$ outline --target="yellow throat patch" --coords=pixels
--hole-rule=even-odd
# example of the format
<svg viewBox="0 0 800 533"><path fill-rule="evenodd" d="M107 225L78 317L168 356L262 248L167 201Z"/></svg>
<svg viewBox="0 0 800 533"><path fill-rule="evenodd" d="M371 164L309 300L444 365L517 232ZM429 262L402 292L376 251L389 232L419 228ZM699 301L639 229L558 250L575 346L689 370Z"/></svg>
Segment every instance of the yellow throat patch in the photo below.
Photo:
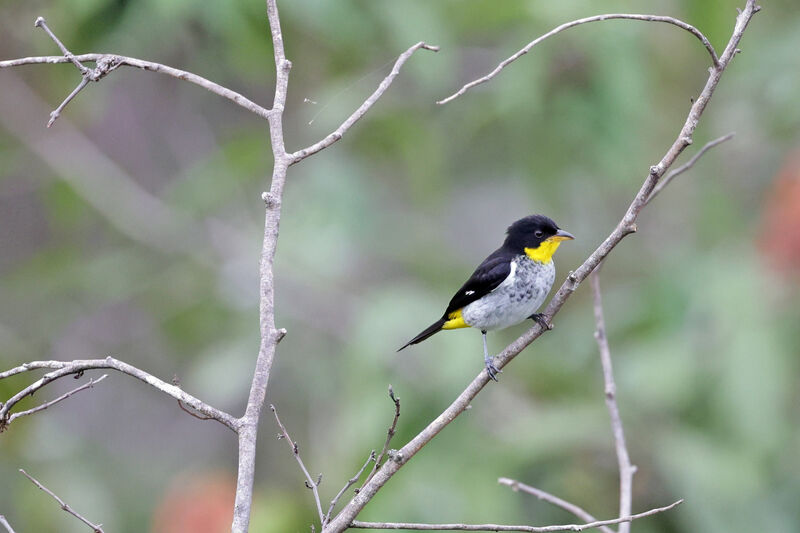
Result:
<svg viewBox="0 0 800 533"><path fill-rule="evenodd" d="M559 246L562 239L556 240L552 237L544 241L536 248L524 248L526 256L535 261L543 263L548 263L552 261L552 257Z"/></svg>
<svg viewBox="0 0 800 533"><path fill-rule="evenodd" d="M462 310L460 309L453 312L448 315L448 319L442 327L443 330L465 328L470 327L464 320L462 316Z"/></svg>

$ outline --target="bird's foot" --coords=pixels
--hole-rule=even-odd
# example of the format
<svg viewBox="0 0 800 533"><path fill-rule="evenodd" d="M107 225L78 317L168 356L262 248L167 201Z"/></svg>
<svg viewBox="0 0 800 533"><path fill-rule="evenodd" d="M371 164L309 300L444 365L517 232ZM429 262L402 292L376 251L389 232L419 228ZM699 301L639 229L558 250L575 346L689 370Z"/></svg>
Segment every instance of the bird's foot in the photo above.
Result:
<svg viewBox="0 0 800 533"><path fill-rule="evenodd" d="M548 323L546 319L544 314L540 313L533 313L529 318L535 321L541 326L543 330L549 330L553 329L552 324Z"/></svg>
<svg viewBox="0 0 800 533"><path fill-rule="evenodd" d="M490 379L494 380L496 382L498 381L497 377L496 377L498 373L502 373L502 371L495 366L493 362L493 357L489 356L485 358L485 364L487 373Z"/></svg>

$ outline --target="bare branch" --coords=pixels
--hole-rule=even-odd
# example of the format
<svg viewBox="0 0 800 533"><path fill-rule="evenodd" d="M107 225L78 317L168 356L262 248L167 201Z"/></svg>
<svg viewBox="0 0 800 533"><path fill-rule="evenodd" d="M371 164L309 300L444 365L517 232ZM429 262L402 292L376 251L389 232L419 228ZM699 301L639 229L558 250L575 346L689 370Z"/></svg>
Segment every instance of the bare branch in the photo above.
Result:
<svg viewBox="0 0 800 533"><path fill-rule="evenodd" d="M317 508L321 525L323 528L326 521L326 515L323 513L318 490L318 486L321 481L321 475L315 480L310 474L300 456L298 444L294 441L291 438L278 416L275 406L270 404L270 408L282 433L278 435L278 439L284 438L291 447L294 456L306 478L306 486L312 490Z"/></svg>
<svg viewBox="0 0 800 533"><path fill-rule="evenodd" d="M344 486L333 499L325 516L325 523L329 522L333 511L336 505L344 493L352 486L356 483L363 473L369 463L376 460L375 451L372 450L367 460L359 470L354 477L350 478Z"/></svg>
<svg viewBox="0 0 800 533"><path fill-rule="evenodd" d="M353 521L349 527L363 529L400 530L453 531L510 531L534 533L542 533L564 531L571 531L576 532L605 526L625 523L670 510L682 503L684 500L679 500L665 507L652 509L648 511L620 518L596 521L584 524L574 524L543 526L486 524L464 524L460 523L440 524L406 523L372 522Z"/></svg>
<svg viewBox="0 0 800 533"><path fill-rule="evenodd" d="M651 167L640 189L629 206L625 214L611 233L577 269L569 274L542 314L549 323L577 288L624 237L636 231L636 221L648 198L658 181L671 166L684 149L692 142L692 135L704 110L723 74L730 62L750 20L758 10L754 0L747 0L745 7L737 18L732 35L719 60L719 68L711 68L704 89L693 103L683 126L676 139L659 162ZM394 460L387 462L335 518L329 524L323 533L339 533L348 528L358 514L379 490L404 464L469 406L472 401L490 380L484 369L451 404L433 421L393 456ZM502 368L512 360L526 347L538 338L545 330L537 323L503 350L495 359L495 367Z"/></svg>
<svg viewBox="0 0 800 533"><path fill-rule="evenodd" d="M4 515L0 515L0 525L1 525L6 529L7 533L15 533L15 532L12 527L7 520Z"/></svg>
<svg viewBox="0 0 800 533"><path fill-rule="evenodd" d="M234 433L238 431L239 421L229 414L210 406L174 385L167 383L144 371L111 357L105 359L89 360L57 361L33 361L0 373L0 380L20 373L38 369L48 368L53 370L15 395L0 407L0 430L9 423L8 419L10 409L17 403L27 396L32 394L52 382L67 375L80 374L88 370L101 369L112 369L136 378L186 404L204 415L209 416L230 428Z"/></svg>
<svg viewBox="0 0 800 533"><path fill-rule="evenodd" d="M267 13L273 45L276 79L274 101L268 116L271 144L274 161L270 189L262 195L265 207L265 222L259 272L260 286L259 310L261 342L245 414L240 421L239 438L239 461L237 479L237 488L232 533L245 533L248 529L252 500L258 420L264 403L272 366L277 345L286 333L285 329L277 329L275 324L273 263L277 244L284 186L288 167L332 144L359 119L363 116L388 87L402 65L417 48L434 49L420 42L398 58L392 71L368 100L332 134L313 146L292 154L286 153L283 125L283 114L285 107L291 62L286 58L278 9L276 0L266 0Z"/></svg>
<svg viewBox="0 0 800 533"><path fill-rule="evenodd" d="M527 53L536 45L548 38L570 28L587 23L616 19L623 19L666 23L674 25L688 31L702 42L711 57L714 68L720 68L719 60L715 51L709 40L695 27L674 17L640 14L604 14L571 21L561 25L532 41L523 48L502 62L492 71L484 76L466 84L453 95L436 102L440 105L445 104L466 93L469 89L489 81L499 74L505 67Z"/></svg>
<svg viewBox="0 0 800 533"><path fill-rule="evenodd" d="M5 68L35 64L54 64L72 62L73 58L77 62L94 62L98 64L97 75L104 75L120 66L126 66L167 75L177 79L192 83L233 102L247 110L265 119L269 117L270 111L234 91L193 73L150 61L113 54L90 53L74 56L70 58L62 56L39 56L0 61L0 68Z"/></svg>
<svg viewBox="0 0 800 533"><path fill-rule="evenodd" d="M550 503L574 515L578 518L587 522L594 522L598 520L595 517L580 507L574 504L542 490L509 478L501 478L497 479L500 484L509 486L514 491L521 491L534 496L540 500ZM606 526L598 526L603 533L615 533L612 529Z"/></svg>
<svg viewBox="0 0 800 533"><path fill-rule="evenodd" d="M396 61L391 71L367 100L352 114L332 133L320 141L306 148L290 154L290 164L294 164L316 153L340 140L343 136L357 121L363 117L366 113L384 93L395 79L404 63L408 60L415 51L422 49L438 52L439 47L430 45L423 42L418 42L400 55Z"/></svg>
<svg viewBox="0 0 800 533"><path fill-rule="evenodd" d="M72 515L88 526L90 528L96 533L103 533L102 524L95 524L90 521L78 513L73 509L54 493L22 469L18 470L40 489L49 495L58 502L62 510Z"/></svg>
<svg viewBox="0 0 800 533"><path fill-rule="evenodd" d="M665 175L655 187L647 200L647 203L651 202L657 195L679 175L691 169L694 165L707 151L724 142L729 140L735 136L735 131L713 140L706 144L684 164L674 169Z"/></svg>
<svg viewBox="0 0 800 533"><path fill-rule="evenodd" d="M599 281L599 269L603 267L601 263L590 276L590 283L592 287L596 328L594 336L597 342L600 354L605 387L605 401L610 417L619 469L620 485L619 516L625 516L630 514L632 505L632 491L633 477L636 471L636 466L631 464L626 444L622 422L616 399L616 386L613 373L613 367L606 332ZM629 533L630 524L620 524L619 533Z"/></svg>
<svg viewBox="0 0 800 533"><path fill-rule="evenodd" d="M259 317L260 343L246 408L239 431L237 482L232 529L232 533L246 533L249 529L255 473L255 461L258 424L264 403L277 345L286 334L286 329L276 329L274 302L274 272L273 267L279 231L283 193L289 161L285 148L283 120L291 63L285 56L277 0L266 0L267 13L273 45L276 79L272 110L268 117L271 146L274 159L270 189L266 196L271 201L265 201L265 214L264 233L259 263Z"/></svg>
<svg viewBox="0 0 800 533"><path fill-rule="evenodd" d="M390 398L393 402L395 406L395 412L393 420L387 432L387 436L382 450L378 456L369 475L367 477L364 483L365 484L369 482L380 467L382 461L388 451L390 443L394 435L400 414L400 400L395 395L392 387L390 384L388 389Z"/></svg>
<svg viewBox="0 0 800 533"><path fill-rule="evenodd" d="M85 389L92 388L94 384L98 383L106 378L109 374L103 374L99 379L91 379L86 383L62 395L55 399L33 408L20 412L12 414L11 415L5 425L8 426L16 419L25 416L47 409L51 406L56 404Z"/></svg>

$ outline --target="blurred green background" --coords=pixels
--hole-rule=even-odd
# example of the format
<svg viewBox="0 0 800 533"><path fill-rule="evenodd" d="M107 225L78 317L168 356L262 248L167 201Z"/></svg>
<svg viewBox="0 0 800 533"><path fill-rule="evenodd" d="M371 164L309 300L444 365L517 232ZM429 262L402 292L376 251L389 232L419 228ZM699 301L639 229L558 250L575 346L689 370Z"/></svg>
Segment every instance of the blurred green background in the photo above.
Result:
<svg viewBox="0 0 800 533"><path fill-rule="evenodd" d="M736 1L477 1L302 0L280 3L287 55L293 62L285 120L288 149L299 149L331 132L381 82L398 53L420 39L443 47L438 54L421 51L411 58L387 94L341 142L290 170L276 264L277 323L289 332L279 349L268 393L313 473L323 472L322 495L327 502L384 439L393 409L385 390L391 382L403 405L394 447L400 447L444 408L482 368L481 336L473 330L450 331L397 355L395 349L435 319L472 268L500 243L505 226L522 215L544 212L578 237L557 252L558 284L612 229L648 171L673 141L707 75L708 54L691 35L667 25L614 21L582 26L549 40L482 87L442 108L434 103L559 23L602 12L646 12L678 16L702 29L721 53L734 24ZM271 158L266 122L195 86L127 68L84 90L49 131L47 117L80 80L72 65L30 66L0 71L0 361L4 370L27 360L118 357L165 379L178 375L185 390L237 415L243 408L258 347L257 266ZM800 159L800 45L800 10L795 0L775 0L756 16L681 162L709 140L735 130L737 137L713 150L658 198L607 262L602 279L619 401L636 473L634 512L686 498L680 509L633 524L635 533L800 531L800 330ZM579 289L555 320L556 328L527 349L472 406L391 480L359 517L366 520L552 524L575 521L564 512L497 484L498 476L512 477L575 502L600 518L616 516L618 482L587 285ZM102 384L36 416L19 419L0 438L0 508L19 532L86 530L19 474L22 467L110 532L216 532L229 528L236 459L236 438L220 425L188 417L171 399L125 376L113 374ZM0 59L57 53L55 46L32 22L40 14L73 52L116 52L195 71L268 106L275 78L263 3L132 0L0 1ZM268 411L261 422L253 532L305 532L316 519L312 498ZM527 326L490 335L490 348L497 352ZM0 382L0 399L6 399L30 381L26 376ZM76 385L66 379L26 403L28 407Z"/></svg>

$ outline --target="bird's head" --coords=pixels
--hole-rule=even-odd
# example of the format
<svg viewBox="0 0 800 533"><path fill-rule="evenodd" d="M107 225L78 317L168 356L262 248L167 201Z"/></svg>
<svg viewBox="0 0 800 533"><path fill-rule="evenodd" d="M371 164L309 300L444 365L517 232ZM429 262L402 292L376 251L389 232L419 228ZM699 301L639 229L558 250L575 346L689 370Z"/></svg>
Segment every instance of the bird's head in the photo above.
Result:
<svg viewBox="0 0 800 533"><path fill-rule="evenodd" d="M549 262L561 241L574 239L573 235L559 228L554 221L543 215L531 215L516 221L507 229L507 237L504 245L520 253L524 253L533 260L545 263Z"/></svg>

